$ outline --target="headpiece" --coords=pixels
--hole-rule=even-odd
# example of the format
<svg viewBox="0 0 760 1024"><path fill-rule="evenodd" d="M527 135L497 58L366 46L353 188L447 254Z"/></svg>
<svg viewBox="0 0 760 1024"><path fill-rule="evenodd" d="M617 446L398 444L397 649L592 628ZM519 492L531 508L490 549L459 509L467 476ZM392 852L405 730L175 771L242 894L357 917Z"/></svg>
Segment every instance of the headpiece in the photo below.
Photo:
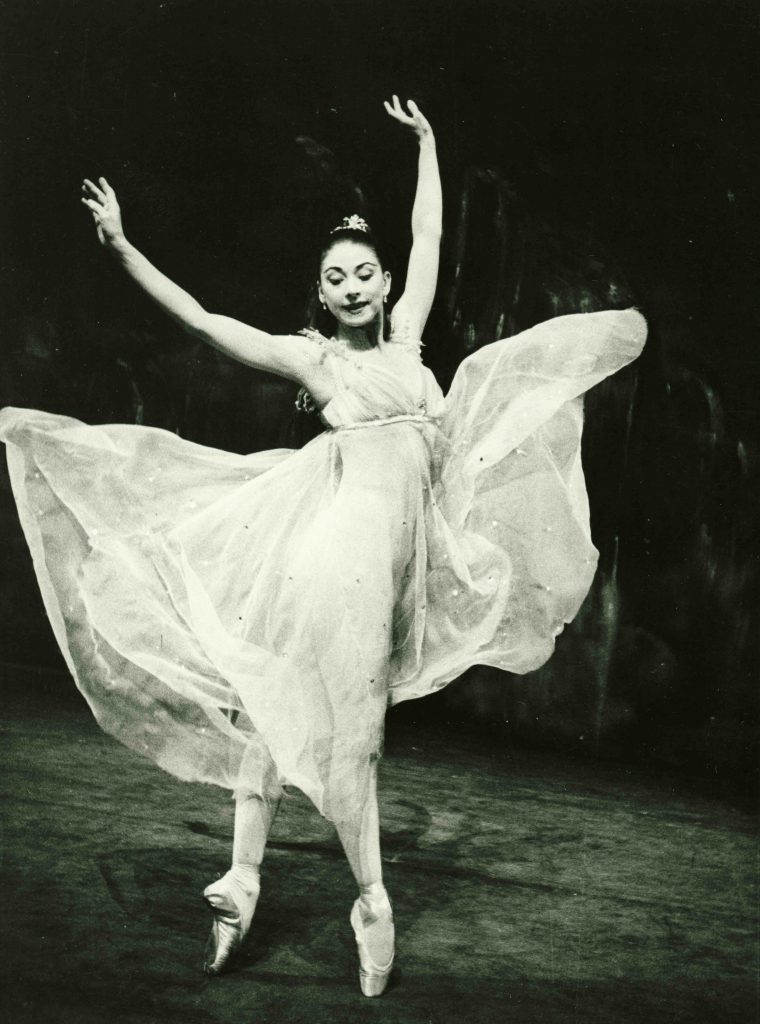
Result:
<svg viewBox="0 0 760 1024"><path fill-rule="evenodd" d="M330 234L346 230L352 230L369 233L370 229L368 224L363 218L356 214L344 218L341 223L331 230Z"/></svg>

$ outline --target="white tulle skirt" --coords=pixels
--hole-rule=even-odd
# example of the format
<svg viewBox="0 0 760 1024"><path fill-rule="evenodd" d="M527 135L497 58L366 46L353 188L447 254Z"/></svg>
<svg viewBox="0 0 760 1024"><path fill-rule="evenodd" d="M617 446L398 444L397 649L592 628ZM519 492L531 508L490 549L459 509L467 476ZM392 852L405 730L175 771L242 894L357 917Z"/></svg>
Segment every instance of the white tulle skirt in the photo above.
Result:
<svg viewBox="0 0 760 1024"><path fill-rule="evenodd" d="M439 418L345 425L325 432L300 451L280 450L242 456L203 447L161 430L127 425L92 426L39 411L8 408L0 412L0 435L6 441L13 489L49 618L67 664L103 729L180 778L256 790L272 759L282 781L299 787L333 821L353 817L367 790L370 763L380 754L385 706L435 691L478 662L524 674L549 658L557 635L575 615L591 584L596 564L580 457L583 392L636 357L647 333L641 315L627 311L562 317L481 349L461 364Z"/></svg>

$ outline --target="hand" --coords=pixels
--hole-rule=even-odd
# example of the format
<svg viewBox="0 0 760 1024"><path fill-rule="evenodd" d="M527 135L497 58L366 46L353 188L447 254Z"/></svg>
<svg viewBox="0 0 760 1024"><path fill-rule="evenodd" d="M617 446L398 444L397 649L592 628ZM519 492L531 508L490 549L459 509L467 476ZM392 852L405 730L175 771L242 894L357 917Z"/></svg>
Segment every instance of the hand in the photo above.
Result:
<svg viewBox="0 0 760 1024"><path fill-rule="evenodd" d="M100 177L97 185L88 179L84 179L82 190L84 194L80 200L91 210L96 227L98 238L102 245L112 247L124 240L124 236L119 205L114 191L104 178Z"/></svg>
<svg viewBox="0 0 760 1024"><path fill-rule="evenodd" d="M384 105L388 114L400 123L412 129L417 136L420 142L433 138L433 132L429 123L412 99L407 101L408 113L401 106L398 96L394 94L392 104L384 100Z"/></svg>

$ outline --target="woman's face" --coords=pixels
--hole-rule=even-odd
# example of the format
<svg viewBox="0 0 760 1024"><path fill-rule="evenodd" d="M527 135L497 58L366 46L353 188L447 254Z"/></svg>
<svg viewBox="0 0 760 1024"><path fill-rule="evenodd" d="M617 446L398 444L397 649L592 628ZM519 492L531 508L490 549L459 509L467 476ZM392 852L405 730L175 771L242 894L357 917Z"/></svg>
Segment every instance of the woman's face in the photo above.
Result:
<svg viewBox="0 0 760 1024"><path fill-rule="evenodd" d="M351 240L342 240L335 243L324 256L320 270L319 297L339 324L352 327L366 327L380 316L384 299L390 288L390 274L383 271L377 254L370 246Z"/></svg>

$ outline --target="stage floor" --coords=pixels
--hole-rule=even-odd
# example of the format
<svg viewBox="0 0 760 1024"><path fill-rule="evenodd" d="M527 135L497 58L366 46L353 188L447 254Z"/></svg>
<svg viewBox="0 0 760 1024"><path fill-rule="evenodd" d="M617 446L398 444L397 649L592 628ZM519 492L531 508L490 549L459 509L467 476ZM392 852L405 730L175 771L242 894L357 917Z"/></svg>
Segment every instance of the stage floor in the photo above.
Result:
<svg viewBox="0 0 760 1024"><path fill-rule="evenodd" d="M2 1008L8 1024L152 1024L156 1022L255 1024L354 1024L358 1021L414 1024L699 1022L750 1024L757 1019L757 847L753 816L725 799L697 795L684 781L559 757L503 749L469 738L456 743L432 729L391 728L380 780L386 883L394 901L397 924L397 970L384 997L372 1001L360 996L350 914L354 886L333 831L298 794L283 801L264 865L262 894L249 941L233 973L210 980L199 969L210 921L199 892L229 866L233 803L222 790L179 783L101 734L68 680L51 677L7 686L3 720Z"/></svg>

